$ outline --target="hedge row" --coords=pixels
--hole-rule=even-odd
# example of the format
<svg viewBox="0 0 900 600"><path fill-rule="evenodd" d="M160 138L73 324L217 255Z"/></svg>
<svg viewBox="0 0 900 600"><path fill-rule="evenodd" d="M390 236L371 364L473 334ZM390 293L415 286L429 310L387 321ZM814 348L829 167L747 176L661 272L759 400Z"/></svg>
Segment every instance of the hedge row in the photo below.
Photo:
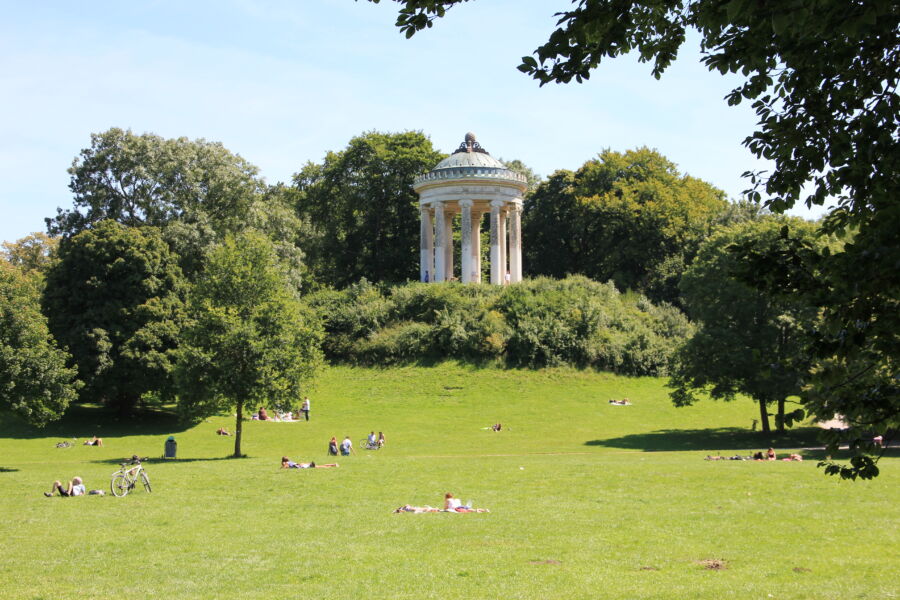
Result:
<svg viewBox="0 0 900 600"><path fill-rule="evenodd" d="M307 297L310 304L320 316L327 332L324 349L329 360L370 365L392 364L451 358L479 361L501 360L515 366L535 367L563 365L589 367L631 375L665 375L672 349L691 334L691 325L679 310L669 305L655 305L640 295L619 293L612 283L601 284L578 275L562 280L539 278L508 286L412 283L394 286L382 286L363 281L343 290L322 290Z"/></svg>

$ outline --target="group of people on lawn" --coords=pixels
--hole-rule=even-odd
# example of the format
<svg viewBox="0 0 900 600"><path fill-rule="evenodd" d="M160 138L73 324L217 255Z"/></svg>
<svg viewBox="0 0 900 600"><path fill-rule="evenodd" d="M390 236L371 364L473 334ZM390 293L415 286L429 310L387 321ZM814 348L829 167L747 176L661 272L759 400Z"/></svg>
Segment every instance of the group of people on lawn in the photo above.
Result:
<svg viewBox="0 0 900 600"><path fill-rule="evenodd" d="M278 411L274 416L270 416L264 407L260 407L251 417L252 420L268 421L289 422L300 421L301 412L303 417L307 423L310 419L310 408L311 404L309 398L305 397L298 412L295 417L293 411L288 411L284 412Z"/></svg>
<svg viewBox="0 0 900 600"><path fill-rule="evenodd" d="M776 461L778 458L774 448L770 447L765 453L762 451L758 451L749 456L742 456L738 455L730 457L708 455L704 460L744 460L767 461ZM802 455L795 453L790 453L787 457L783 457L781 461L792 461L799 462L803 461Z"/></svg>

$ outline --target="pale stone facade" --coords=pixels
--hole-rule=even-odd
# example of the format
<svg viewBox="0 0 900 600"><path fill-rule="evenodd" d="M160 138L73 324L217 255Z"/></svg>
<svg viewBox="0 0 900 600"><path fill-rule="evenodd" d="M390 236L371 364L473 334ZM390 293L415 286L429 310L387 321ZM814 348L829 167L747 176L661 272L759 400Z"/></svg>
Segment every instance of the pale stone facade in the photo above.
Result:
<svg viewBox="0 0 900 600"><path fill-rule="evenodd" d="M522 280L522 255L521 212L527 184L525 177L507 168L481 148L472 133L468 133L458 149L427 173L416 178L412 187L420 196L421 229L420 276L422 281L438 282L458 279L465 283L481 282L481 224L484 216L489 215L490 239L490 284L514 283ZM453 228L454 218L460 214L461 261L458 278L454 269Z"/></svg>

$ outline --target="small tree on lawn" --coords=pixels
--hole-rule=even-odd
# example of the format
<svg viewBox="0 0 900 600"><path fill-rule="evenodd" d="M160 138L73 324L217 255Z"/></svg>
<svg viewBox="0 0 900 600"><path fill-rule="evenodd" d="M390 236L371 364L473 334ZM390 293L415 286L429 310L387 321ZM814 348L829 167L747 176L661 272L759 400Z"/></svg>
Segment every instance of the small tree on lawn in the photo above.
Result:
<svg viewBox="0 0 900 600"><path fill-rule="evenodd" d="M241 457L242 423L245 406L259 404L283 406L301 397L304 385L312 378L321 361L321 326L297 298L271 244L261 233L247 233L237 237L227 236L222 244L211 251L205 269L194 287L189 304L190 323L186 330L177 368L180 408L187 418L198 419L232 409L236 411L234 457Z"/></svg>
<svg viewBox="0 0 900 600"><path fill-rule="evenodd" d="M733 400L739 393L749 396L759 403L761 431L769 432L768 405L777 404L776 425L779 431L805 416L801 409L785 414L785 403L788 396L800 395L804 376L808 370L808 331L816 316L816 309L803 301L776 297L750 287L737 278L739 258L731 248L734 244L751 243L757 248L776 253L789 242L788 238L814 240L815 225L798 219L772 217L758 221L748 221L720 231L702 246L696 260L683 276L681 286L688 314L698 326L696 333L676 351L671 371L671 398L676 406L688 406L697 400L696 392L705 392L715 399Z"/></svg>

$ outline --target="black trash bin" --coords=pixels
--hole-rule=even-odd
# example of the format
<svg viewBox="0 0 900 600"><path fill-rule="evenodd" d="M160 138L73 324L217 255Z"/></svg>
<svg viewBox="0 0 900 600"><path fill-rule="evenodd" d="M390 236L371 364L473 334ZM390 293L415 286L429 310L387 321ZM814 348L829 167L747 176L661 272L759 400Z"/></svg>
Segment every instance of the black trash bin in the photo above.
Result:
<svg viewBox="0 0 900 600"><path fill-rule="evenodd" d="M174 436L169 436L165 443L164 458L169 459L175 459L177 451L177 443L174 438Z"/></svg>

